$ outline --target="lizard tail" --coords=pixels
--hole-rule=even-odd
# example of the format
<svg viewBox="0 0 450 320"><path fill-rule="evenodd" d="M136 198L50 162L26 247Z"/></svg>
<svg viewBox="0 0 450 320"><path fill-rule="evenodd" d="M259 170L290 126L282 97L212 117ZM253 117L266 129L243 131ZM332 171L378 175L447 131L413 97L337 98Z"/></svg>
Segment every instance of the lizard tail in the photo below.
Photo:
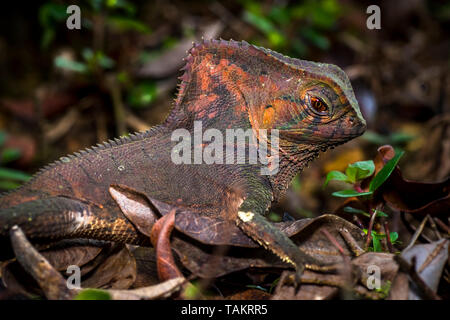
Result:
<svg viewBox="0 0 450 320"><path fill-rule="evenodd" d="M43 243L47 243L68 238L80 238L111 241L134 244L145 244L145 237L137 231L133 225L124 217L111 216L105 213L106 210L91 206L83 202L67 198L59 197L41 199L26 202L4 209L0 209L0 250L3 251L5 247L10 247L4 242L9 243L9 231L14 225L18 225L32 242Z"/></svg>

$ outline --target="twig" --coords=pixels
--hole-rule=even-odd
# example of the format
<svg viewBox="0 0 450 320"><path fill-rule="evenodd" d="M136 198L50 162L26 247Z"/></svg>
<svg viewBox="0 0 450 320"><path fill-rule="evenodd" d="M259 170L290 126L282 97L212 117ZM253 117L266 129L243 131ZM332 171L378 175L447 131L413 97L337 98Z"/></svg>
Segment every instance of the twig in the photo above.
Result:
<svg viewBox="0 0 450 320"><path fill-rule="evenodd" d="M427 219L428 220L426 216L422 221L418 228L416 230L412 237L410 242L406 248L403 250L406 250L412 247L415 243L422 232L426 223Z"/></svg>
<svg viewBox="0 0 450 320"><path fill-rule="evenodd" d="M442 239L442 237L438 230L434 221L430 215L428 214L427 213L427 217L430 223L431 227L433 230L435 234L438 239Z"/></svg>
<svg viewBox="0 0 450 320"><path fill-rule="evenodd" d="M375 219L377 214L376 215L376 210L372 210L372 209L370 210L371 216L367 232L367 237L365 245L365 249L367 250L369 246L370 242L372 238L372 235L371 235Z"/></svg>
<svg viewBox="0 0 450 320"><path fill-rule="evenodd" d="M442 241L442 243L437 246L427 257L426 259L421 266L418 271L418 273L421 273L434 259L440 252L444 247L446 245L446 241Z"/></svg>
<svg viewBox="0 0 450 320"><path fill-rule="evenodd" d="M407 222L406 216L404 211L400 211L400 216L403 223L410 232L416 232L417 230L417 228L408 221ZM420 234L420 237L424 239L424 240L428 242L433 242L424 234Z"/></svg>
<svg viewBox="0 0 450 320"><path fill-rule="evenodd" d="M399 265L399 266L403 271L408 273L411 278L411 279L418 287L422 292L423 293L425 298L427 299L436 300L441 300L441 298L432 290L428 287L428 286L422 279L416 271L415 268L415 258L414 256L412 260L412 264L411 264L402 257L399 255L395 255L394 258Z"/></svg>
<svg viewBox="0 0 450 320"><path fill-rule="evenodd" d="M365 252L358 244L351 234L350 233L346 228L343 228L338 230L340 234L343 238L347 245L349 245L350 248L355 256L359 256Z"/></svg>
<svg viewBox="0 0 450 320"><path fill-rule="evenodd" d="M187 280L183 277L179 277L170 279L160 283L152 286L139 288L135 289L124 290L112 289L106 290L111 296L112 300L138 300L143 299L150 300L163 298L171 296L175 292L179 290L183 285L187 283Z"/></svg>
<svg viewBox="0 0 450 320"><path fill-rule="evenodd" d="M343 283L340 287L342 291L341 294L342 294L344 298L351 295L352 289L352 280L351 263L350 258L346 255L344 250L333 235L332 235L324 228L322 228L321 231L339 251L341 254L343 258L344 262L344 267L341 271L341 274L343 278Z"/></svg>
<svg viewBox="0 0 450 320"><path fill-rule="evenodd" d="M434 220L439 227L444 230L447 234L448 236L450 233L450 228L446 225L444 225L446 224L439 219L440 218L435 217Z"/></svg>
<svg viewBox="0 0 450 320"><path fill-rule="evenodd" d="M365 228L363 224L359 218L355 215L353 215L353 221L357 224L359 228L363 229Z"/></svg>
<svg viewBox="0 0 450 320"><path fill-rule="evenodd" d="M390 253L393 253L394 251L393 246L391 242L390 235L390 231L389 229L388 222L384 222L384 227L386 238L388 249Z"/></svg>
<svg viewBox="0 0 450 320"><path fill-rule="evenodd" d="M341 245L338 242L335 238L335 237L330 234L325 228L322 228L321 231L330 241L339 251L341 254L341 255L345 256L345 252Z"/></svg>

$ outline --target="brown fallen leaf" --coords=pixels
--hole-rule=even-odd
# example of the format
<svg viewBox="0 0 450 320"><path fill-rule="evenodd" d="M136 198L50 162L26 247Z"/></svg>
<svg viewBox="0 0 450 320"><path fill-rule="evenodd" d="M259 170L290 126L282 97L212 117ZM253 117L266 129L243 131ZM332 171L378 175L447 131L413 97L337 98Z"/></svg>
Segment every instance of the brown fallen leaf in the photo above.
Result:
<svg viewBox="0 0 450 320"><path fill-rule="evenodd" d="M177 236L172 241L172 246L184 266L195 275L204 278L216 278L233 272L250 268L286 268L291 267L284 263L277 257L261 247L251 248L232 246L216 246L206 245L187 237ZM302 249L327 266L342 262L342 257L339 251L320 230L325 227L338 241L345 251L346 255L351 256L353 253L340 234L340 229L347 229L358 245L362 247L364 233L358 228L344 219L331 215L324 215L314 219L300 220L275 224L280 229L288 235Z"/></svg>
<svg viewBox="0 0 450 320"><path fill-rule="evenodd" d="M412 181L404 178L400 170L397 167L382 187L381 191L384 199L389 206L397 210L409 213L418 217L423 217L427 215L442 217L447 217L450 210L450 178L440 182L436 182L432 183Z"/></svg>
<svg viewBox="0 0 450 320"><path fill-rule="evenodd" d="M152 247L131 247L131 252L135 258L137 267L136 279L131 288L137 288L149 286L154 285L159 283L160 281L157 275L156 256L156 250Z"/></svg>
<svg viewBox="0 0 450 320"><path fill-rule="evenodd" d="M176 210L172 209L170 213L161 218L154 226L152 230L151 235L152 242L156 250L156 259L158 275L159 279L162 281L168 280L174 278L183 277L182 273L178 268L175 262L172 252L170 241L170 236L175 224L175 216Z"/></svg>
<svg viewBox="0 0 450 320"><path fill-rule="evenodd" d="M126 289L132 286L136 278L136 261L126 246L118 245L105 261L96 268L90 274L86 275L86 279L82 280L81 285L82 287L110 289Z"/></svg>

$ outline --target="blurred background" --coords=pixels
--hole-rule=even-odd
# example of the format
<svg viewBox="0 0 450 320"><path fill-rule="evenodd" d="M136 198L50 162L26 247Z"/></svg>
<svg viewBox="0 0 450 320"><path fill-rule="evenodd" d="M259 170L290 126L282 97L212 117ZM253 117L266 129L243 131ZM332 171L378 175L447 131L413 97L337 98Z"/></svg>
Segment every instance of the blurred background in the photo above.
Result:
<svg viewBox="0 0 450 320"><path fill-rule="evenodd" d="M450 1L409 0L380 2L353 0L258 1L254 0L219 1L166 1L87 0L83 1L34 1L0 10L0 190L9 190L23 183L40 167L64 155L111 138L146 129L162 121L167 115L175 97L177 81L186 51L202 37L244 40L296 58L337 64L349 74L369 129L364 136L325 154L295 179L285 198L272 208L272 220L279 220L285 212L296 218L311 217L334 210L343 200L330 195L342 186L333 182L327 189L322 188L326 173L332 170L344 170L350 162L373 159L380 145L389 144L407 151L400 164L404 175L409 178L424 181L437 181L448 177L450 172L450 36ZM69 30L66 26L66 7L76 3L81 9L81 30ZM368 30L366 7L377 3L381 9L381 29Z"/></svg>

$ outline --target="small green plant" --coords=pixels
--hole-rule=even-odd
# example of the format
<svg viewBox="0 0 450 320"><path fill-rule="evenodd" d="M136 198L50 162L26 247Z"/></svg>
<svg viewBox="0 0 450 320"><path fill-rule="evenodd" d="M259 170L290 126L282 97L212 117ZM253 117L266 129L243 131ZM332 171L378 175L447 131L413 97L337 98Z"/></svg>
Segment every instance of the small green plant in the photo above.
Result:
<svg viewBox="0 0 450 320"><path fill-rule="evenodd" d="M382 250L381 240L386 239L386 243L390 252L394 251L392 245L396 243L399 235L395 232L389 232L388 223L384 223L385 234L373 230L377 217L383 221L389 217L385 212L381 211L383 203L374 204L374 194L383 184L393 172L404 152L402 151L397 151L394 157L387 162L379 172L375 175L375 165L372 160L356 162L348 165L345 172L336 171L332 171L328 173L323 186L326 187L331 180L340 181L353 185L353 189L340 190L332 193L333 196L345 198L356 197L356 203L358 207L369 208L366 210L359 209L351 206L344 206L343 211L354 215L357 221L356 215L362 215L370 219L369 225L367 229L363 229L367 236L366 245L366 250L370 251L381 252ZM362 183L365 179L364 190L362 187ZM385 237L387 233L390 237ZM362 227L361 223L358 224ZM369 246L371 242L372 246Z"/></svg>
<svg viewBox="0 0 450 320"><path fill-rule="evenodd" d="M373 178L370 183L367 191L363 191L360 186L361 181L373 175L375 170L375 166L373 160L356 162L348 166L345 173L338 171L332 171L328 173L324 184L324 188L332 180L342 181L353 184L353 189L350 189L333 192L332 196L341 197L351 197L372 196L373 194L389 177L404 153L404 151L400 151L391 159L385 165Z"/></svg>
<svg viewBox="0 0 450 320"><path fill-rule="evenodd" d="M372 246L368 247L368 251L378 252L382 252L383 251L381 243L381 239L382 240L386 238L386 234L384 233L380 233L373 230L371 231L372 241ZM396 232L390 232L389 236L391 244L396 244L398 239L398 233ZM368 233L368 229L363 229L364 233L366 234Z"/></svg>

